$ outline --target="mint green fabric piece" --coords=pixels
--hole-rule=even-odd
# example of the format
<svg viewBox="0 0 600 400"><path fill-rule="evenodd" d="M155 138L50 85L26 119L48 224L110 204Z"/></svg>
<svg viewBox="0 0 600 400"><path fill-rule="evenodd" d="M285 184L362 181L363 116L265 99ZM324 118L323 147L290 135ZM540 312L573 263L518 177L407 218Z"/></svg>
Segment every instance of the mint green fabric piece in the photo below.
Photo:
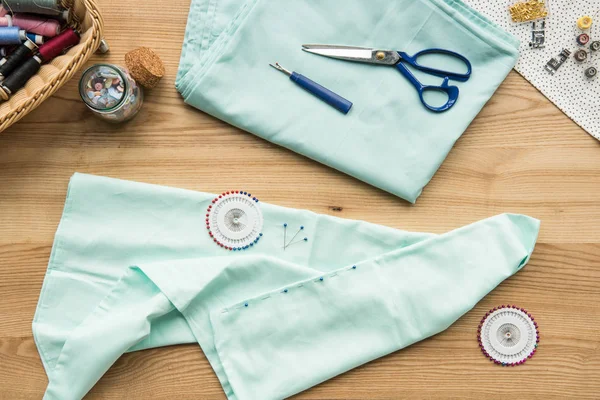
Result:
<svg viewBox="0 0 600 400"><path fill-rule="evenodd" d="M414 203L455 143L514 66L518 57L519 41L459 0L316 0L291 1L270 0L193 0L191 7L176 85L187 103L228 123L336 169ZM452 82L460 88L458 103L448 112L436 114L423 107L413 86L394 68L334 60L302 52L301 45L307 43L339 44L398 50L412 54L427 48L442 48L455 51L467 57L473 65L472 78L466 82ZM344 115L305 92L267 64L277 62L291 70L301 73L353 102L354 106L348 115ZM440 85L443 79L414 72L423 83ZM451 68L449 64L439 61L435 66Z"/></svg>
<svg viewBox="0 0 600 400"><path fill-rule="evenodd" d="M540 222L527 216L506 214L499 215L441 235L407 232L359 221L353 221L260 203L264 218L263 239L248 252L228 252L214 244L204 228L205 210L215 195L81 174L73 175L33 324L34 338L50 381L44 400L81 399L124 352L197 341L210 362L229 400L278 399L288 397L366 362L395 351L446 329L505 279L524 267L534 249ZM292 233L302 224L310 241L283 249L283 223L287 222Z"/></svg>

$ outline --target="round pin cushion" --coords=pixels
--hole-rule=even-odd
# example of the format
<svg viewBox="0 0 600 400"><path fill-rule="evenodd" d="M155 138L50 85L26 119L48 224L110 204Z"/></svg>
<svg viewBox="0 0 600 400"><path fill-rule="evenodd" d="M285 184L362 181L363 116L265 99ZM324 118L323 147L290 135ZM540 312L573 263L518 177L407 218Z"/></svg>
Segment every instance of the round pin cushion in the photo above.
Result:
<svg viewBox="0 0 600 400"><path fill-rule="evenodd" d="M214 199L207 209L206 220L206 226L209 234L216 244L225 249L232 251L238 251L245 250L256 245L262 236L263 216L260 208L258 204L259 200L248 192L242 191L229 191L223 193Z"/></svg>
<svg viewBox="0 0 600 400"><path fill-rule="evenodd" d="M537 324L532 316L524 309L513 306L506 306L502 305L489 311L482 319L478 329L478 339L480 348L485 356L497 364L504 366L514 366L522 364L532 357L535 353L538 347L539 339Z"/></svg>

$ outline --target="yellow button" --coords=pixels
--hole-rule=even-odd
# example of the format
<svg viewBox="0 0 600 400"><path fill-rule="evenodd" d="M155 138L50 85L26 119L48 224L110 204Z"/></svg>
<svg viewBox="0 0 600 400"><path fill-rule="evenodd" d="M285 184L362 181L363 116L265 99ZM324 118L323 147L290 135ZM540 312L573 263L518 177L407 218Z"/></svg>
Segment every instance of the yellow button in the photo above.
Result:
<svg viewBox="0 0 600 400"><path fill-rule="evenodd" d="M586 30L590 28L592 24L592 18L588 16L584 16L580 18L579 18L577 22L577 24L578 28L582 30Z"/></svg>

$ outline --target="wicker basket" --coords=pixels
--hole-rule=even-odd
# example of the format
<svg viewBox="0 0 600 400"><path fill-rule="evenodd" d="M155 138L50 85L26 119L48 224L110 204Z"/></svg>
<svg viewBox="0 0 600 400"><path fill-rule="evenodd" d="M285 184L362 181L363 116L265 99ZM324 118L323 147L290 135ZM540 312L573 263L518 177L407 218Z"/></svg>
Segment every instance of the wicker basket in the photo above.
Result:
<svg viewBox="0 0 600 400"><path fill-rule="evenodd" d="M98 48L103 36L104 22L95 0L63 0L63 5L70 10L72 25L81 31L81 42L69 50L66 54L53 59L50 63L43 65L37 75L30 79L24 88L15 93L9 100L0 104L0 133L25 116L58 90L63 84L67 82Z"/></svg>

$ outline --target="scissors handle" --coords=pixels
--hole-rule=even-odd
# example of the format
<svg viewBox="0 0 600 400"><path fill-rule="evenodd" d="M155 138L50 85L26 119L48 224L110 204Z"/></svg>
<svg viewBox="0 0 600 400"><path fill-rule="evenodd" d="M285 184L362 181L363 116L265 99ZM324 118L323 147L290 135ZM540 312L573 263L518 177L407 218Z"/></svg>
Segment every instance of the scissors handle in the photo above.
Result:
<svg viewBox="0 0 600 400"><path fill-rule="evenodd" d="M403 52L398 52L401 58L400 63L405 62L416 69L429 74L457 81L464 82L470 78L472 71L472 66L469 60L465 57L458 53L449 50L434 48L423 50L411 56ZM460 73L427 67L418 63L418 58L429 54L434 54L443 55L457 59L463 62L467 68L467 73Z"/></svg>
<svg viewBox="0 0 600 400"><path fill-rule="evenodd" d="M449 110L456 102L459 95L459 91L458 87L449 85L449 77L445 76L442 85L438 86L432 85L424 85L420 82L416 78L403 63L399 62L396 66L399 71L414 85L419 95L421 103L429 110L440 113ZM437 107L431 105L427 103L424 97L424 93L428 91L436 91L445 93L448 97L447 102L441 106Z"/></svg>

